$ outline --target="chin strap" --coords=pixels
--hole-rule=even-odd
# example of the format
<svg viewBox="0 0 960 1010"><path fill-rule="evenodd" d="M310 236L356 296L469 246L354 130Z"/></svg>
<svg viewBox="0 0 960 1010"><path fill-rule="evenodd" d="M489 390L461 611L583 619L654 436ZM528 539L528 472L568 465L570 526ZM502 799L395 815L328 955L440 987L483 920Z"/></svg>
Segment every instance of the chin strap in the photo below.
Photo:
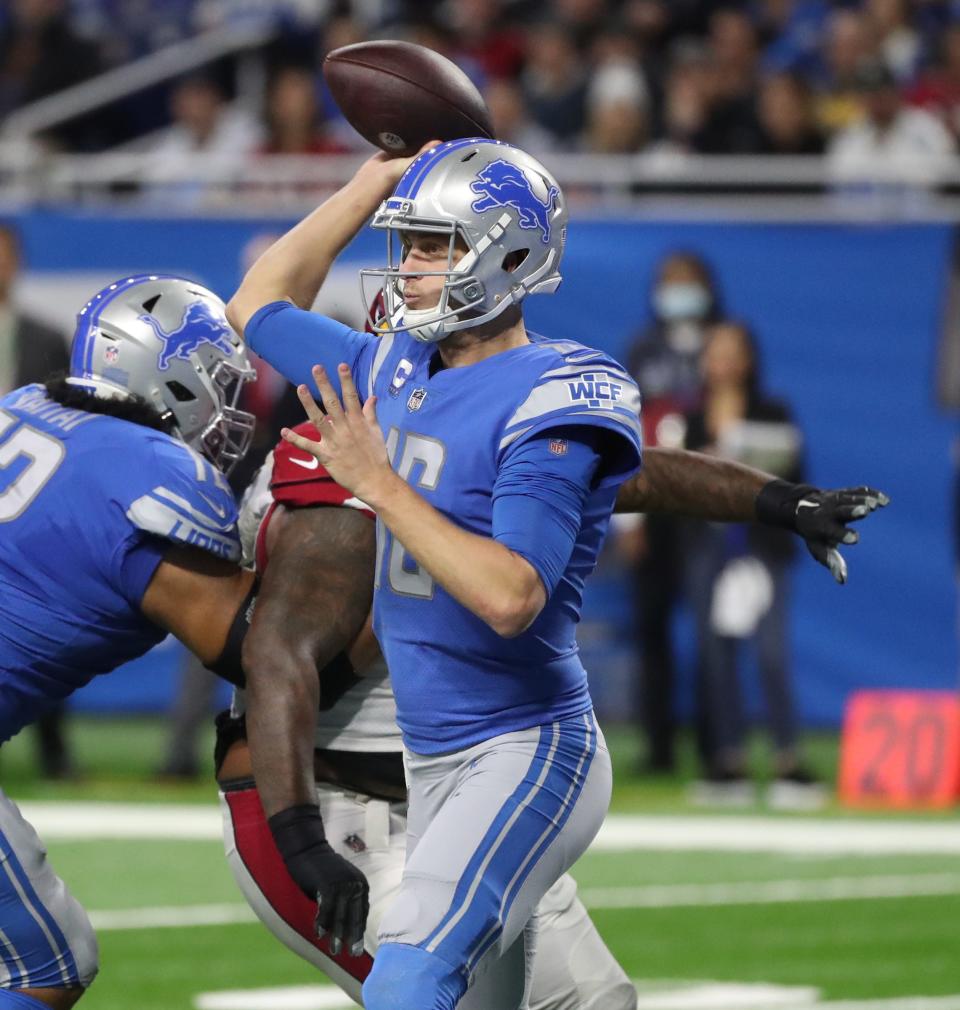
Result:
<svg viewBox="0 0 960 1010"><path fill-rule="evenodd" d="M445 323L450 320L436 318L436 307L428 309L414 310L405 310L402 319L404 326L408 328L408 332L417 340L426 343L434 343L444 338L447 334Z"/></svg>

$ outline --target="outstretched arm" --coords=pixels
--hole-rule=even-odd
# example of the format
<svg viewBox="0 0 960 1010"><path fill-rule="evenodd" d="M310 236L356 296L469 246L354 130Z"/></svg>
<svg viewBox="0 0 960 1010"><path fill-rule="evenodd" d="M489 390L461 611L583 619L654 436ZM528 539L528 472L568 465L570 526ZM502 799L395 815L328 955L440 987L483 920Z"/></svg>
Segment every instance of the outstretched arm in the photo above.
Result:
<svg viewBox="0 0 960 1010"><path fill-rule="evenodd" d="M227 307L227 316L234 328L243 335L248 345L292 383L309 382L310 367L318 358L333 369L339 361L347 361L363 387L364 356L373 354L375 339L335 320L309 311L333 261L393 188L412 159L392 159L381 153L366 161L351 181L263 253L250 269Z"/></svg>
<svg viewBox="0 0 960 1010"><path fill-rule="evenodd" d="M413 158L392 158L381 151L364 163L353 178L319 207L267 249L252 266L227 306L227 317L237 332L243 334L248 322L261 307L276 301L288 301L305 310L311 307L335 259L366 222L379 205L392 191ZM432 141L424 150L438 143Z"/></svg>
<svg viewBox="0 0 960 1010"><path fill-rule="evenodd" d="M663 513L715 521L756 522L791 530L802 537L814 559L827 567L839 583L845 582L848 568L837 548L841 544L855 545L860 536L846 524L865 517L878 508L888 504L889 499L884 493L868 487L823 491L810 485L790 483L738 463L704 454L675 449L650 448L645 451L643 470L620 488L615 507L618 512Z"/></svg>
<svg viewBox="0 0 960 1010"><path fill-rule="evenodd" d="M712 520L750 522L756 519L755 506L756 498L763 486L775 478L770 475L738 463L705 454L682 450L650 447L644 450L642 470L622 485L616 499L615 512L665 513Z"/></svg>

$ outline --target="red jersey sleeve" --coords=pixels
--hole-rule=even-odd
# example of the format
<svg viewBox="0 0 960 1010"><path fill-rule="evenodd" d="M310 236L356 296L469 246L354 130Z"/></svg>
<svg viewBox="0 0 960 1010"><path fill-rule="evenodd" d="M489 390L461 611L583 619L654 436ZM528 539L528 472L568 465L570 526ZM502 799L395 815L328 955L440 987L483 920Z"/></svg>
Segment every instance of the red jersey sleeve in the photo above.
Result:
<svg viewBox="0 0 960 1010"><path fill-rule="evenodd" d="M290 508L317 506L350 507L362 511L371 518L375 518L373 511L365 504L336 482L316 458L281 439L274 450L273 470L270 487L274 501ZM293 429L296 433L312 440L319 440L320 435L311 423L305 421Z"/></svg>

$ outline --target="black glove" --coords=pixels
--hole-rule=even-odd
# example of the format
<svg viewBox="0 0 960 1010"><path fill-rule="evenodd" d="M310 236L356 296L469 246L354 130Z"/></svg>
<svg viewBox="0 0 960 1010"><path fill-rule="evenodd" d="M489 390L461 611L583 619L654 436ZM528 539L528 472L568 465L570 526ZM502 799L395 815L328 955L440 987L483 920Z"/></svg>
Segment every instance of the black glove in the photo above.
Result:
<svg viewBox="0 0 960 1010"><path fill-rule="evenodd" d="M316 928L319 936L328 932L331 937L331 953L338 955L344 943L352 955L357 956L363 951L363 939L369 908L369 886L364 874L331 848L326 840L320 811L315 805L305 804L288 808L270 817L268 821L274 839L290 875L307 897L317 902Z"/></svg>
<svg viewBox="0 0 960 1010"><path fill-rule="evenodd" d="M758 494L755 505L757 518L760 523L792 530L802 537L814 559L828 568L838 583L845 583L847 575L847 564L836 548L841 544L853 545L859 541L859 534L845 524L864 518L879 507L887 506L889 497L882 492L866 487L862 487L823 491L810 485L794 484L779 479L768 482Z"/></svg>

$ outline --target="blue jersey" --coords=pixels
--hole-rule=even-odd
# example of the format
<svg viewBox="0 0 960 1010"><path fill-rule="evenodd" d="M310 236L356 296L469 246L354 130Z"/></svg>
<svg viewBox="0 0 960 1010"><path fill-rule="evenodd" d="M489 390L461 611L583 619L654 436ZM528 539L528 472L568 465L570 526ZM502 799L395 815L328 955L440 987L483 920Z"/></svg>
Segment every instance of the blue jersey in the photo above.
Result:
<svg viewBox="0 0 960 1010"><path fill-rule="evenodd" d="M247 326L247 340L254 349L296 382L309 381L309 366L319 361L333 377L338 360L350 362L361 396L378 396L378 414L394 469L432 505L462 528L484 536L493 536L493 510L498 474L527 441L554 430L603 432L601 464L583 508L579 531L567 566L533 625L518 638L504 639L432 581L385 528L380 528L374 625L391 673L405 745L419 754L457 750L497 735L580 714L590 708L586 675L578 654L575 631L580 615L584 581L595 565L619 484L640 466L641 443L638 390L620 365L602 353L579 344L531 337L531 342L465 367L431 370L436 348L404 334L371 337L278 302L262 309Z"/></svg>
<svg viewBox="0 0 960 1010"><path fill-rule="evenodd" d="M139 604L153 574L170 542L196 546L233 561L239 558L236 503L223 475L184 444L167 435L127 421L62 407L47 398L42 386L31 385L0 399L0 743L93 677L146 652L166 634L143 617Z"/></svg>

